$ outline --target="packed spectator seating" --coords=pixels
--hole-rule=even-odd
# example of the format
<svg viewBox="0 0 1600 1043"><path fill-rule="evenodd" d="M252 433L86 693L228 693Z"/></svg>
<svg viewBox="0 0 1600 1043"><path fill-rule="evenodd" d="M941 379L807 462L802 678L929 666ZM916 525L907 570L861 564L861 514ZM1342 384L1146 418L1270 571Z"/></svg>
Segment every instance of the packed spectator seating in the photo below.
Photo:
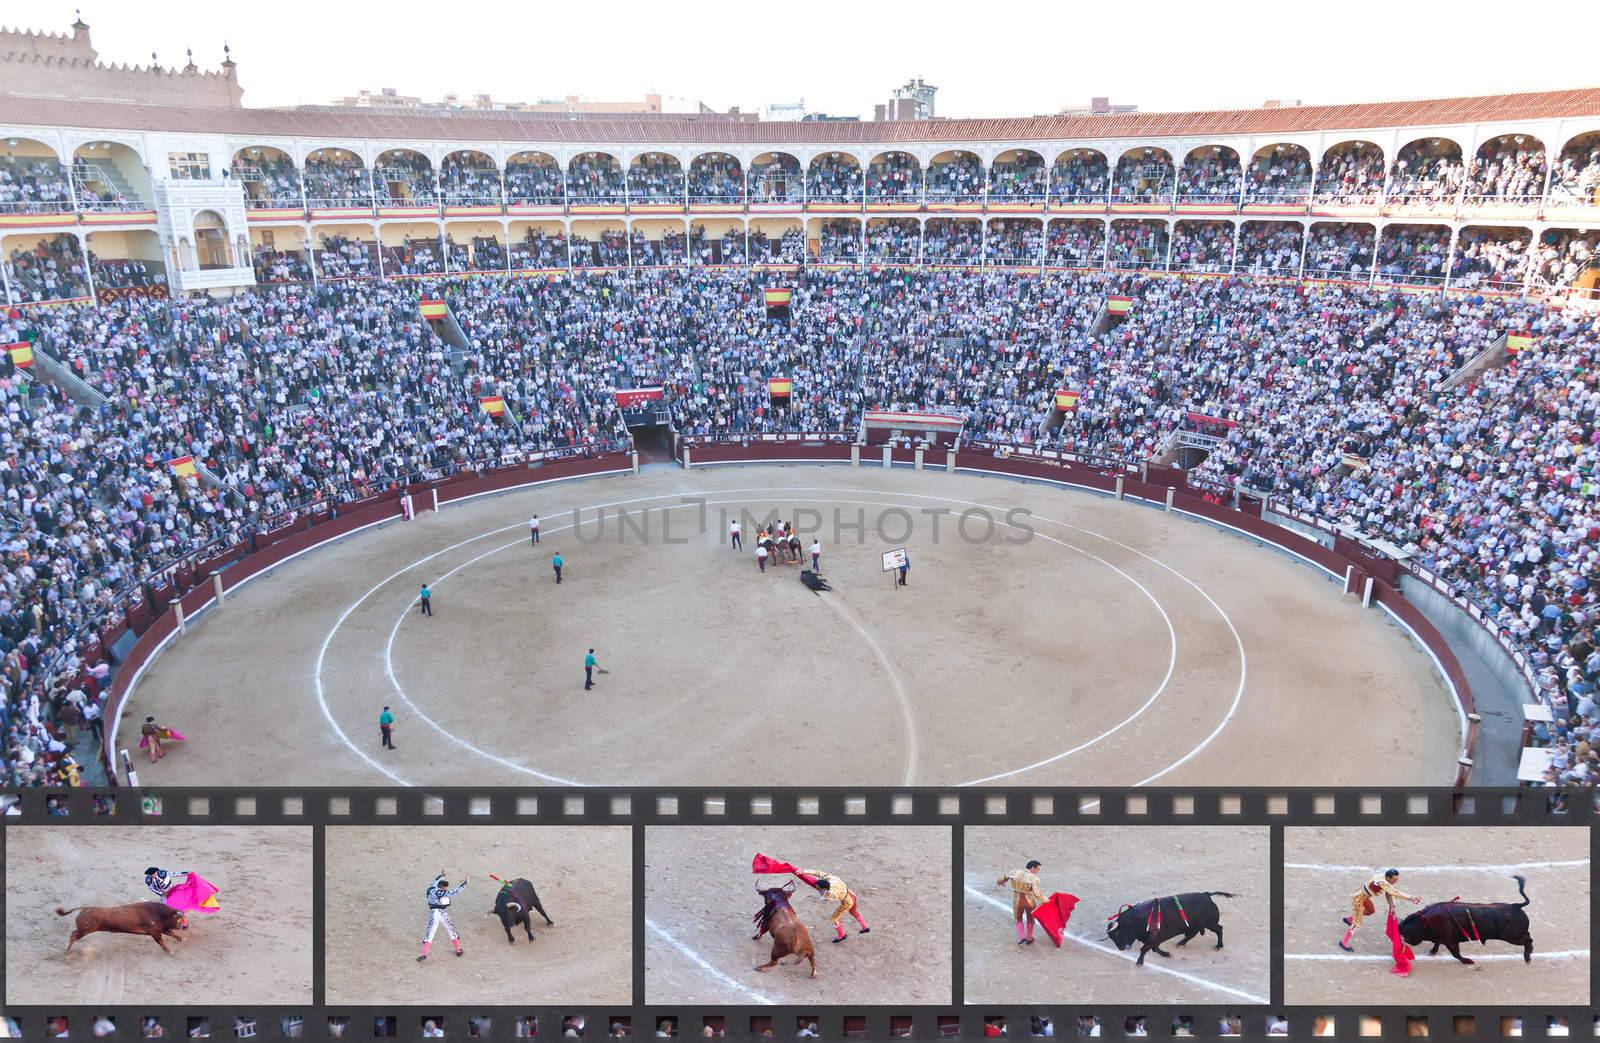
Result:
<svg viewBox="0 0 1600 1043"><path fill-rule="evenodd" d="M378 246L377 242L354 240L342 235L322 236L320 247L314 251L318 275L324 279L359 277L373 277L379 275Z"/></svg>
<svg viewBox="0 0 1600 1043"><path fill-rule="evenodd" d="M1413 142L1401 149L1391 169L1387 193L1388 202L1407 206L1448 210L1455 206L1465 179L1465 167L1458 144L1445 139L1432 139Z"/></svg>
<svg viewBox="0 0 1600 1043"><path fill-rule="evenodd" d="M547 236L542 230L529 228L522 239L513 241L510 248L510 265L513 270L542 270L568 267L568 247L566 239L559 231L553 235Z"/></svg>
<svg viewBox="0 0 1600 1043"><path fill-rule="evenodd" d="M566 188L569 204L599 204L624 202L627 194L627 182L625 174L615 158L604 153L585 153L569 162L566 175Z"/></svg>
<svg viewBox="0 0 1600 1043"><path fill-rule="evenodd" d="M691 203L735 204L744 202L744 177L739 161L734 157L720 152L696 157L691 164L688 181L688 195Z"/></svg>
<svg viewBox="0 0 1600 1043"><path fill-rule="evenodd" d="M1091 221L1051 220L1047 230L1047 246L1046 265L1053 267L1082 268L1104 268L1106 259L1106 238L1104 221Z"/></svg>
<svg viewBox="0 0 1600 1043"><path fill-rule="evenodd" d="M8 605L38 607L35 619L0 614L0 724L6 728L5 782L46 784L103 691L74 641L125 592L140 589L183 553L242 540L285 512L464 466L510 462L527 452L619 437L610 386L662 384L680 432L849 431L865 407L958 408L974 438L1147 459L1189 411L1238 422L1194 473L1225 488L1251 489L1397 544L1468 597L1534 659L1543 697L1559 711L1544 738L1564 754L1560 779L1593 782L1579 744L1594 736L1600 658L1593 632L1600 574L1587 478L1596 465L1600 318L1512 297L1394 293L1389 287L1093 272L1022 276L1002 271L811 271L782 277L797 290L790 323L766 322L755 271L647 268L546 279L377 280L252 290L227 299L139 300L38 309L0 323L8 342L28 336L110 398L104 411L85 414L53 388L0 370L0 497L19 524L6 530L0 578ZM1348 271L1371 255L1371 225L1314 225L1306 267ZM1441 265L1448 228L1386 228L1381 263L1424 275ZM1506 330L1530 330L1537 346L1454 392L1434 392L1437 382ZM473 348L455 373L446 348L414 315L418 295L446 295ZM1037 403L1059 383L1085 389L1079 408L1058 430L1040 436ZM1268 221L1241 229L1241 267L1293 248ZM1092 253L1100 221L1054 221L1047 249ZM1152 249L1162 222L1115 221L1113 256ZM1137 299L1113 336L1095 336L1090 320L1111 291ZM1539 244L1536 264L1594 255L1594 233ZM486 388L504 396L521 424L496 423L469 406ZM790 409L772 411L764 382L769 373L792 374L797 392ZM176 478L164 461L192 454L221 485ZM329 239L321 252L358 267L372 245ZM584 246L597 261L628 242L619 230ZM841 219L823 237L859 245L859 222ZM1466 257L1482 257L1468 228ZM930 243L963 230L935 228Z"/></svg>
<svg viewBox="0 0 1600 1043"><path fill-rule="evenodd" d="M435 172L427 159L418 153L402 149L388 151L380 156L373 172L373 182L378 205L431 205L437 202L437 186Z"/></svg>
<svg viewBox="0 0 1600 1043"><path fill-rule="evenodd" d="M260 284L271 284L289 282L309 282L313 278L302 251L278 251L259 245L253 250L253 264L256 281Z"/></svg>
<svg viewBox="0 0 1600 1043"><path fill-rule="evenodd" d="M445 260L448 272L464 272L472 269L470 247L466 244L457 244L453 237L447 234L444 247Z"/></svg>
<svg viewBox="0 0 1600 1043"><path fill-rule="evenodd" d="M435 238L414 238L406 237L400 246L383 246L383 272L386 276L403 275L435 275L444 273L444 260L440 241Z"/></svg>
<svg viewBox="0 0 1600 1043"><path fill-rule="evenodd" d="M1241 170L1238 154L1231 148L1219 146L1197 148L1187 156L1177 174L1177 198L1179 202L1206 203L1238 203L1241 191Z"/></svg>
<svg viewBox="0 0 1600 1043"><path fill-rule="evenodd" d="M339 154L332 150L324 150L310 156L304 165L303 178L307 200L312 207L372 206L373 188L370 174L359 158L349 154Z"/></svg>
<svg viewBox="0 0 1600 1043"><path fill-rule="evenodd" d="M744 232L732 227L719 237L708 237L704 225L694 225L690 233L689 255L691 263L703 265L741 265L747 263L746 236Z"/></svg>
<svg viewBox="0 0 1600 1043"><path fill-rule="evenodd" d="M562 203L565 197L563 172L553 159L542 154L523 153L509 158L504 171L506 202L511 205L554 205Z"/></svg>
<svg viewBox="0 0 1600 1043"><path fill-rule="evenodd" d="M1588 271L1600 268L1600 254L1596 251L1600 242L1600 232L1568 229L1552 229L1543 233L1532 249L1529 262L1530 272L1535 289L1557 292L1570 288Z"/></svg>
<svg viewBox="0 0 1600 1043"><path fill-rule="evenodd" d="M1110 181L1106 157L1095 150L1078 150L1061 155L1051 169L1050 182L1050 197L1054 203L1104 203L1108 197Z"/></svg>
<svg viewBox="0 0 1600 1043"><path fill-rule="evenodd" d="M986 182L985 170L981 160L973 152L957 151L934 159L929 166L927 174L927 198L930 205L941 203L975 203L983 201Z"/></svg>
<svg viewBox="0 0 1600 1043"><path fill-rule="evenodd" d="M981 221L939 218L927 221L924 228L923 263L937 265L977 265L981 263L983 246L983 227Z"/></svg>
<svg viewBox="0 0 1600 1043"><path fill-rule="evenodd" d="M598 267L602 268L625 267L629 262L629 240L626 234L620 230L608 230L600 234L600 239L592 241L582 234L574 233L570 236L571 265L575 268Z"/></svg>
<svg viewBox="0 0 1600 1043"><path fill-rule="evenodd" d="M258 150L242 150L235 156L231 168L232 178L243 186L247 207L262 209L297 209L306 206L300 176L292 161L285 155L265 156Z"/></svg>
<svg viewBox="0 0 1600 1043"><path fill-rule="evenodd" d="M32 249L20 248L12 250L5 270L13 299L24 302L71 299L88 296L89 291L86 265L76 237L65 233L39 242Z"/></svg>
<svg viewBox="0 0 1600 1043"><path fill-rule="evenodd" d="M1525 230L1469 227L1459 231L1451 263L1450 285L1454 287L1493 290L1501 292L1519 290L1525 280L1530 236Z"/></svg>
<svg viewBox="0 0 1600 1043"><path fill-rule="evenodd" d="M627 178L628 196L632 203L662 203L682 205L685 201L685 180L682 168L676 158L663 153L651 153L636 158L630 165Z"/></svg>
<svg viewBox="0 0 1600 1043"><path fill-rule="evenodd" d="M875 157L868 166L865 177L866 197L868 201L899 202L920 202L922 191L922 179L920 167L915 158L905 152L888 152Z"/></svg>
<svg viewBox="0 0 1600 1043"><path fill-rule="evenodd" d="M1234 243L1234 225L1228 222L1216 221L1179 221L1171 237L1170 268L1176 271L1211 272L1227 272L1233 265ZM1167 258L1158 258L1154 266L1158 266Z"/></svg>
<svg viewBox="0 0 1600 1043"><path fill-rule="evenodd" d="M1539 201L1545 193L1547 168L1546 154L1543 145L1535 139L1518 136L1508 136L1492 140L1480 147L1467 175L1466 200L1469 205L1480 206L1497 203L1515 203L1525 205Z"/></svg>
<svg viewBox="0 0 1600 1043"><path fill-rule="evenodd" d="M1581 135L1566 147L1557 166L1552 174L1548 196L1551 204L1566 205L1600 206L1600 134Z"/></svg>
<svg viewBox="0 0 1600 1043"><path fill-rule="evenodd" d="M748 202L753 203L801 203L804 198L805 179L798 162L792 155L774 154L764 162L759 160L751 164L748 176Z"/></svg>
<svg viewBox="0 0 1600 1043"><path fill-rule="evenodd" d="M1326 150L1317 171L1314 189L1314 202L1324 205L1376 205L1383 198L1386 174L1383 151L1376 145L1368 142L1353 141L1336 145Z"/></svg>
<svg viewBox="0 0 1600 1043"><path fill-rule="evenodd" d="M986 263L1005 266L1038 267L1042 256L1043 242L1042 224L1039 220L1019 219L994 219L988 222L985 235L984 254Z"/></svg>
<svg viewBox="0 0 1600 1043"><path fill-rule="evenodd" d="M1049 179L1044 160L1040 154L1027 150L1019 150L1008 160L998 160L992 165L988 192L991 200L1003 200L1043 202L1047 196Z"/></svg>
<svg viewBox="0 0 1600 1043"><path fill-rule="evenodd" d="M439 167L439 192L442 203L447 206L469 206L498 205L501 201L501 174L491 158L479 152L463 151L446 156Z"/></svg>
<svg viewBox="0 0 1600 1043"><path fill-rule="evenodd" d="M1118 220L1112 223L1109 238L1109 254L1112 267L1120 269L1157 269L1165 267L1168 255L1169 235L1167 223L1158 221Z"/></svg>
<svg viewBox="0 0 1600 1043"><path fill-rule="evenodd" d="M811 162L807 177L807 199L816 202L860 202L862 198L862 172L860 167L851 157L834 153L819 156Z"/></svg>
<svg viewBox="0 0 1600 1043"><path fill-rule="evenodd" d="M1262 221L1244 222L1240 231L1234 270L1254 274L1295 276L1299 274L1304 246L1305 230L1297 223Z"/></svg>
<svg viewBox="0 0 1600 1043"><path fill-rule="evenodd" d="M1303 275L1308 278L1348 280L1366 280L1372 275L1376 234L1373 224L1314 223L1310 232Z"/></svg>
<svg viewBox="0 0 1600 1043"><path fill-rule="evenodd" d="M55 157L42 158L7 155L0 159L0 213L46 213L70 210L72 206L72 188L63 165Z"/></svg>
<svg viewBox="0 0 1600 1043"><path fill-rule="evenodd" d="M866 253L863 262L869 264L881 263L914 264L920 259L921 239L918 221L911 219L869 220L866 230Z"/></svg>
<svg viewBox="0 0 1600 1043"><path fill-rule="evenodd" d="M806 246L804 234L799 228L784 231L778 241L773 242L765 232L759 229L753 229L749 234L749 247L751 263L800 264L804 262Z"/></svg>
<svg viewBox="0 0 1600 1043"><path fill-rule="evenodd" d="M685 235L679 230L666 230L656 239L648 238L642 230L635 228L632 233L632 264L643 267L681 265L687 261L687 244Z"/></svg>
<svg viewBox="0 0 1600 1043"><path fill-rule="evenodd" d="M1377 267L1379 280L1428 285L1440 284L1444 280L1451 239L1450 229L1445 226L1389 225L1384 230L1378 246Z"/></svg>
<svg viewBox="0 0 1600 1043"><path fill-rule="evenodd" d="M1119 158L1112 184L1112 201L1122 203L1170 203L1173 197L1175 180L1171 157L1162 149L1147 148L1130 152Z"/></svg>
<svg viewBox="0 0 1600 1043"><path fill-rule="evenodd" d="M90 270L95 288L122 289L126 288L145 289L166 285L165 267L159 262L147 262L134 258L112 259L102 259L91 249L89 253Z"/></svg>
<svg viewBox="0 0 1600 1043"><path fill-rule="evenodd" d="M1298 146L1279 145L1269 153L1264 151L1255 157L1245 175L1245 201L1303 203L1311 194L1313 172L1308 153Z"/></svg>
<svg viewBox="0 0 1600 1043"><path fill-rule="evenodd" d="M501 246L497 238L492 236L474 236L471 242L471 269L479 271L507 271L507 253Z"/></svg>
<svg viewBox="0 0 1600 1043"><path fill-rule="evenodd" d="M826 221L821 224L818 245L818 260L824 263L856 263L860 260L863 232L860 221L844 219Z"/></svg>

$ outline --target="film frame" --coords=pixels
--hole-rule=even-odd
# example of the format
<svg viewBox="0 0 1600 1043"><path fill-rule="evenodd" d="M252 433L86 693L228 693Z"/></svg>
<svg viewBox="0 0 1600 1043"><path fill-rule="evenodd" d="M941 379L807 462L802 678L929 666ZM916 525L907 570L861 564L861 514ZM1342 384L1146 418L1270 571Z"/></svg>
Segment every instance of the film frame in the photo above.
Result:
<svg viewBox="0 0 1600 1043"><path fill-rule="evenodd" d="M176 1007L127 1004L5 1006L26 1039L46 1038L49 1018L66 1016L71 1038L93 1038L91 1025L102 1014L116 1019L115 1039L138 1039L143 1018L157 1016L169 1037L205 1020L211 1038L422 1039L422 1019L441 1017L446 1038L517 1039L518 1019L537 1018L537 1038L564 1038L566 1018L583 1018L582 1039L654 1038L661 1019L676 1019L676 1039L699 1038L706 1019L721 1019L723 1039L982 1039L986 1020L1004 1018L1005 1038L1028 1038L1032 1016L1048 1016L1057 1036L1080 1036L1080 1019L1095 1019L1097 1038L1218 1038L1225 1018L1238 1018L1238 1036L1267 1039L1269 1025L1281 1017L1288 1027L1271 1038L1397 1039L1420 1038L1473 1039L1600 1035L1592 959L1587 1002L1555 1006L1325 1004L1293 1007L1284 1003L1284 828L1309 826L1556 827L1587 830L1591 882L1600 839L1594 829L1600 803L1594 791L1545 788L1221 787L1125 789L1112 787L990 788L796 787L418 788L414 789L225 787L98 790L28 790L5 793L5 826L177 825L192 826L311 825L314 881L313 995L310 1004ZM385 825L418 827L519 825L630 826L633 832L633 1003L622 1007L508 1002L503 1005L328 1006L325 1002L323 871L328 827ZM950 1005L860 1004L845 1006L674 1005L645 1002L645 828L671 826L943 826L952 836L951 1001ZM1006 825L1195 826L1266 826L1271 834L1271 1003L1249 1003L984 1005L965 1003L962 879L965 827ZM630 1036L608 1037L610 1025L627 1018ZM815 1019L815 1037L798 1036L801 1019ZM489 1018L486 1032L474 1035L469 1022ZM1592 952L1597 926L1592 917L1585 930ZM145 798L159 799L159 814L149 814ZM238 1034L239 1019L253 1022L253 1032ZM298 1035L285 1035L292 1019L301 1020ZM1179 1019L1189 1019L1190 1032L1176 1035ZM329 1025L335 1017L346 1022L337 1035ZM1129 1033L1135 1019L1143 1019L1143 1033Z"/></svg>

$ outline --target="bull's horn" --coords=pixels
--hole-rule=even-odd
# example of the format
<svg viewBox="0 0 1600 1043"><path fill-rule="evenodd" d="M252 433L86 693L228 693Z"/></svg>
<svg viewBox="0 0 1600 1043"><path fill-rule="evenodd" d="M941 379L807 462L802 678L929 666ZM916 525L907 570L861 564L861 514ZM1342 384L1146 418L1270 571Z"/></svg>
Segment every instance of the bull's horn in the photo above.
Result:
<svg viewBox="0 0 1600 1043"><path fill-rule="evenodd" d="M516 902L508 902L507 904L509 908L513 909L520 912L523 908L521 904Z"/></svg>

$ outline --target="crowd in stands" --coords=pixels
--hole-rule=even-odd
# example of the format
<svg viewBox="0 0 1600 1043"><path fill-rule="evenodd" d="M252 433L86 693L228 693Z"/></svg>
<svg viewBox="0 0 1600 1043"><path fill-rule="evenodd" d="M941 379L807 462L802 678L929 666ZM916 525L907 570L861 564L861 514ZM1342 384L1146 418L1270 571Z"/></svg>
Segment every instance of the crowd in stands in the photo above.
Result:
<svg viewBox="0 0 1600 1043"><path fill-rule="evenodd" d="M862 172L860 166L852 159L846 156L829 154L818 157L811 162L806 181L807 198L812 201L859 202L862 198Z"/></svg>
<svg viewBox="0 0 1600 1043"><path fill-rule="evenodd" d="M917 262L920 256L921 238L918 221L909 219L869 220L866 231L866 254L863 263L896 263L905 264Z"/></svg>
<svg viewBox="0 0 1600 1043"><path fill-rule="evenodd" d="M582 234L573 233L569 241L572 268L598 267L605 268L627 266L629 262L629 238L620 230L609 230L601 233L599 239L592 241Z"/></svg>
<svg viewBox="0 0 1600 1043"><path fill-rule="evenodd" d="M919 202L922 194L922 178L921 169L914 157L902 152L889 152L876 157L868 167L865 177L866 197L868 201L897 202Z"/></svg>
<svg viewBox="0 0 1600 1043"><path fill-rule="evenodd" d="M1552 204L1600 206L1600 135L1591 135L1588 142L1577 141L1566 149L1551 176L1549 198Z"/></svg>
<svg viewBox="0 0 1600 1043"><path fill-rule="evenodd" d="M374 171L373 181L378 205L433 205L438 199L435 173L429 161L418 153L402 149L389 151L380 156Z"/></svg>
<svg viewBox="0 0 1600 1043"><path fill-rule="evenodd" d="M1513 229L1492 229L1468 227L1460 230L1451 262L1450 284L1456 287L1502 291L1513 291L1521 287L1526 277L1525 268L1531 236L1526 232Z"/></svg>
<svg viewBox="0 0 1600 1043"><path fill-rule="evenodd" d="M92 249L88 252L94 288L122 289L126 288L145 289L166 285L165 266L158 262L147 262L136 258L102 259Z"/></svg>
<svg viewBox="0 0 1600 1043"><path fill-rule="evenodd" d="M1581 276L1592 269L1600 269L1600 256L1596 246L1600 243L1600 232L1569 230L1549 230L1542 234L1532 249L1529 264L1534 281L1542 287L1555 288L1571 287ZM1600 299L1600 294L1596 294L1593 299Z"/></svg>
<svg viewBox="0 0 1600 1043"><path fill-rule="evenodd" d="M231 169L232 178L244 186L247 207L267 209L293 209L303 207L305 203L300 176L292 161L282 154L271 156L248 156L242 151L234 157Z"/></svg>
<svg viewBox="0 0 1600 1043"><path fill-rule="evenodd" d="M970 152L956 152L945 158L937 159L929 165L927 177L927 197L929 202L962 203L974 203L983 201L987 178L985 169L980 159Z"/></svg>
<svg viewBox="0 0 1600 1043"><path fill-rule="evenodd" d="M923 262L929 264L960 265L977 265L981 263L983 252L983 224L978 220L931 219L924 225Z"/></svg>
<svg viewBox="0 0 1600 1043"><path fill-rule="evenodd" d="M1109 171L1106 156L1094 150L1061 155L1051 169L1050 182L1050 197L1053 202L1066 203L1093 203L1106 201L1109 190Z"/></svg>
<svg viewBox="0 0 1600 1043"><path fill-rule="evenodd" d="M743 172L737 158L721 153L699 156L691 164L688 182L688 193L691 202L710 203L743 203L745 196Z"/></svg>
<svg viewBox="0 0 1600 1043"><path fill-rule="evenodd" d="M797 227L785 231L775 243L762 229L752 229L749 233L749 247L752 263L801 264L805 258L805 236Z"/></svg>
<svg viewBox="0 0 1600 1043"><path fill-rule="evenodd" d="M637 266L683 265L687 259L687 239L682 232L670 229L663 232L659 238L648 238L643 230L635 228L632 233L632 263Z"/></svg>
<svg viewBox="0 0 1600 1043"><path fill-rule="evenodd" d="M1170 236L1165 222L1151 221L1121 220L1112 222L1109 237L1109 254L1111 267L1126 269L1165 267Z"/></svg>
<svg viewBox="0 0 1600 1043"><path fill-rule="evenodd" d="M1009 160L997 160L992 166L988 192L992 199L1011 200L1043 201L1047 194L1049 180L1043 157L1033 151L1019 151Z"/></svg>
<svg viewBox="0 0 1600 1043"><path fill-rule="evenodd" d="M505 198L509 205L559 205L564 201L565 195L563 173L553 159L543 155L536 160L520 159L514 155L508 162L505 169Z"/></svg>
<svg viewBox="0 0 1600 1043"><path fill-rule="evenodd" d="M5 269L12 299L23 302L71 299L88 295L87 269L76 236L62 234L39 242L32 248L16 248L11 253Z"/></svg>
<svg viewBox="0 0 1600 1043"><path fill-rule="evenodd" d="M1274 202L1303 202L1310 194L1313 172L1309 156L1304 150L1296 146L1281 146L1268 155L1255 157L1245 176L1245 201Z"/></svg>
<svg viewBox="0 0 1600 1043"><path fill-rule="evenodd" d="M1462 161L1459 148L1452 142L1417 141L1405 146L1399 153L1391 169L1387 195L1389 202L1432 209L1447 209L1454 206L1465 178L1466 168Z"/></svg>
<svg viewBox="0 0 1600 1043"><path fill-rule="evenodd" d="M1312 225L1307 243L1304 275L1309 278L1330 279L1364 279L1372 272L1376 234L1375 228L1370 224L1320 223Z"/></svg>
<svg viewBox="0 0 1600 1043"><path fill-rule="evenodd" d="M629 169L627 182L630 201L641 203L668 203L682 205L685 199L685 181L682 169L676 158L663 154L648 154L634 159Z"/></svg>
<svg viewBox="0 0 1600 1043"><path fill-rule="evenodd" d="M373 277L379 275L378 247L375 242L355 240L341 235L323 236L320 247L314 252L319 276L325 279L356 277Z"/></svg>
<svg viewBox="0 0 1600 1043"><path fill-rule="evenodd" d="M501 201L501 175L493 161L485 154L474 152L458 152L444 158L439 173L439 193L444 206L498 205Z"/></svg>
<svg viewBox="0 0 1600 1043"><path fill-rule="evenodd" d="M1468 202L1474 205L1498 202L1525 202L1538 200L1545 193L1547 166L1544 146L1535 139L1503 137L1487 143L1481 147L1467 174L1466 191Z"/></svg>
<svg viewBox="0 0 1600 1043"><path fill-rule="evenodd" d="M372 181L369 172L357 157L351 155L337 156L330 152L308 158L304 166L303 179L307 201L313 206L371 206L373 197Z"/></svg>
<svg viewBox="0 0 1600 1043"><path fill-rule="evenodd" d="M265 284L288 282L309 282L312 276L303 251L280 251L257 245L253 252L253 266L257 282Z"/></svg>
<svg viewBox="0 0 1600 1043"><path fill-rule="evenodd" d="M63 165L53 157L39 158L7 155L0 159L0 213L43 213L71 209L72 188Z"/></svg>
<svg viewBox="0 0 1600 1043"><path fill-rule="evenodd" d="M748 201L752 203L799 203L804 197L805 178L802 174L797 160L785 154L776 154L764 162L759 160L751 164L748 182Z"/></svg>
<svg viewBox="0 0 1600 1043"><path fill-rule="evenodd" d="M507 269L508 256L496 237L491 236L474 236L471 243L471 266L474 271L503 271Z"/></svg>
<svg viewBox="0 0 1600 1043"><path fill-rule="evenodd" d="M564 268L568 263L568 250L566 238L559 232L547 236L542 230L529 228L522 239L512 243L510 250L511 266L513 270Z"/></svg>
<svg viewBox="0 0 1600 1043"><path fill-rule="evenodd" d="M566 188L568 200L572 203L621 203L625 201L627 181L624 173L613 156L597 153L586 153L570 162L566 175Z"/></svg>
<svg viewBox="0 0 1600 1043"><path fill-rule="evenodd" d="M1185 160L1177 175L1177 197L1179 201L1233 203L1239 199L1241 188L1241 170L1237 153L1231 148L1215 146L1195 150Z"/></svg>
<svg viewBox="0 0 1600 1043"><path fill-rule="evenodd" d="M1349 142L1327 149L1317 171L1314 199L1318 204L1349 205L1374 205L1383 197L1386 175L1383 151L1376 145L1366 142Z"/></svg>
<svg viewBox="0 0 1600 1043"><path fill-rule="evenodd" d="M137 300L33 310L0 323L7 341L29 335L109 398L102 410L82 410L49 386L0 370L0 504L6 526L0 559L0 728L5 729L6 782L27 786L51 780L102 691L73 636L184 553L248 536L269 517L464 465L513 462L529 452L607 440L620 434L609 387L661 384L681 432L848 431L863 408L952 408L966 414L970 437L1130 458L1148 457L1191 411L1237 422L1195 473L1224 487L1257 490L1394 543L1467 594L1532 656L1558 721L1547 730L1565 781L1594 781L1595 686L1600 684L1600 519L1593 475L1600 460L1600 318L1511 298L1404 294L1382 287L1090 272L1022 277L1002 271L810 271L780 277L796 290L787 324L767 320L757 271L641 267L631 272L535 279L358 281L253 290L228 299ZM1537 345L1463 388L1441 394L1434 385L1501 333L1529 330ZM459 360L415 316L418 295L445 295L473 347ZM1360 264L1362 226L1316 226L1309 248L1330 269ZM1056 431L1039 435L1040 404L1061 385L1084 389L1078 410ZM1116 221L1113 253L1160 248L1161 222ZM975 221L945 221L928 236L946 258L976 248ZM1075 237L1091 252L1100 222L1061 222L1049 225L1051 255ZM1111 291L1136 298L1131 314L1101 336L1090 325ZM1250 257L1292 250L1262 221L1240 231ZM184 454L200 460L222 485L177 478L164 462ZM502 394L516 422L496 421L472 407L480 393ZM764 378L790 374L797 392L786 409L772 406ZM1172 253L1203 243L1209 222L1182 222ZM1437 257L1438 229L1414 225L1413 252ZM322 250L351 263L372 245L329 239ZM834 235L859 249L859 222L837 221ZM628 249L620 230L582 248ZM681 257L683 237L642 243Z"/></svg>
<svg viewBox="0 0 1600 1043"><path fill-rule="evenodd" d="M1240 230L1237 251L1236 270L1258 274L1298 276L1305 242L1305 233L1300 225L1282 222L1253 221L1244 223Z"/></svg>
<svg viewBox="0 0 1600 1043"><path fill-rule="evenodd" d="M1447 226L1407 226L1398 225L1386 227L1378 245L1377 270L1381 277L1426 283L1443 281L1449 254L1451 234Z"/></svg>
<svg viewBox="0 0 1600 1043"><path fill-rule="evenodd" d="M1111 189L1113 201L1126 203L1141 202L1170 202L1173 196L1174 172L1171 158L1162 150L1145 149L1142 153L1130 152L1119 159Z"/></svg>
<svg viewBox="0 0 1600 1043"><path fill-rule="evenodd" d="M694 263L705 265L738 265L747 263L746 236L740 228L730 228L719 237L708 237L704 225L696 225L691 228L690 235L689 253Z"/></svg>
<svg viewBox="0 0 1600 1043"><path fill-rule="evenodd" d="M1048 223L1046 265L1053 267L1084 268L1104 268L1106 261L1105 223L1100 221L1079 221L1055 220Z"/></svg>
<svg viewBox="0 0 1600 1043"><path fill-rule="evenodd" d="M984 246L985 258L988 263L1011 266L1036 267L1040 264L1043 245L1043 232L1041 222L1035 220L1015 219L997 219L989 221Z"/></svg>
<svg viewBox="0 0 1600 1043"><path fill-rule="evenodd" d="M1234 226L1229 222L1206 221L1179 221L1171 238L1170 266L1174 271L1225 272L1232 268L1234 249Z"/></svg>
<svg viewBox="0 0 1600 1043"><path fill-rule="evenodd" d="M860 221L841 219L825 221L820 227L818 243L818 260L824 263L857 263L860 259L863 232Z"/></svg>

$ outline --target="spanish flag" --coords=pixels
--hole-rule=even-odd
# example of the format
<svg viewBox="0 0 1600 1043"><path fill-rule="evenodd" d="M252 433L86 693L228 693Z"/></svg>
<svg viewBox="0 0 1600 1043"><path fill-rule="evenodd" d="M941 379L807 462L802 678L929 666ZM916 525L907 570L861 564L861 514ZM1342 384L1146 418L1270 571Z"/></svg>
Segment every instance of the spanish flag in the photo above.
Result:
<svg viewBox="0 0 1600 1043"><path fill-rule="evenodd" d="M768 380L769 394L770 398L789 398L792 392L792 379L785 377L775 377Z"/></svg>
<svg viewBox="0 0 1600 1043"><path fill-rule="evenodd" d="M768 319L788 319L790 306L792 295L792 289L784 287L773 287L764 289L764 300Z"/></svg>
<svg viewBox="0 0 1600 1043"><path fill-rule="evenodd" d="M488 396L479 398L480 409L485 413L495 417L503 416L506 411L506 406L502 396Z"/></svg>
<svg viewBox="0 0 1600 1043"><path fill-rule="evenodd" d="M1133 304L1133 298L1125 296L1107 296L1106 301L1106 307L1108 312L1113 315L1124 315L1131 311Z"/></svg>
<svg viewBox="0 0 1600 1043"><path fill-rule="evenodd" d="M421 316L427 320L440 320L446 317L447 307L443 300L424 298L421 302Z"/></svg>
<svg viewBox="0 0 1600 1043"><path fill-rule="evenodd" d="M182 456L168 461L170 469L181 478L188 478L197 475L197 468L192 456Z"/></svg>
<svg viewBox="0 0 1600 1043"><path fill-rule="evenodd" d="M1064 412L1075 412L1082 392L1072 390L1056 390L1055 395L1055 407Z"/></svg>
<svg viewBox="0 0 1600 1043"><path fill-rule="evenodd" d="M1532 347L1536 340L1529 332L1520 332L1518 333L1508 333L1506 339L1506 350L1513 354L1522 352Z"/></svg>
<svg viewBox="0 0 1600 1043"><path fill-rule="evenodd" d="M34 355L32 345L27 342L18 342L5 346L14 366L18 368L31 368L34 364Z"/></svg>

